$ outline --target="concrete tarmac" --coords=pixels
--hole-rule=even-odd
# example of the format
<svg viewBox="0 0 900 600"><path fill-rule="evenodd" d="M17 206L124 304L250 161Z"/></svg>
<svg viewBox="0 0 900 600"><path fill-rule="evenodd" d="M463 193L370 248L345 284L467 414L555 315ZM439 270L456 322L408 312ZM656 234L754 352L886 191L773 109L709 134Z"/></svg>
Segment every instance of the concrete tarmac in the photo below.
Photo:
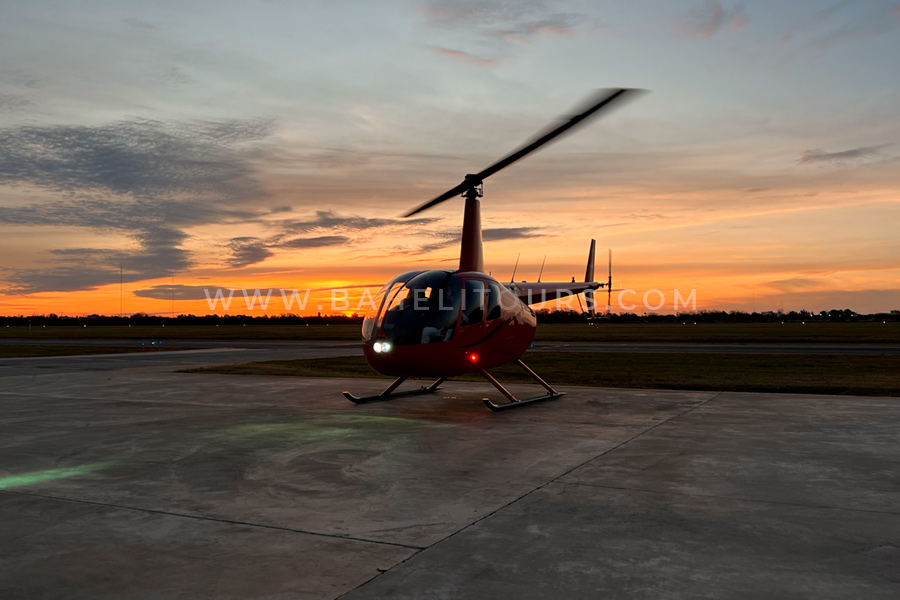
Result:
<svg viewBox="0 0 900 600"><path fill-rule="evenodd" d="M257 359L225 349L169 353L1 360L0 377L0 598L897 598L900 573L900 401L886 398L606 389L561 386L567 397L495 415L482 406L481 397L501 398L488 384L450 382L437 395L356 406L339 396L344 388L363 395L383 389L385 381L185 374L173 371L197 361L234 362ZM341 345L312 344L302 349L303 357L348 352ZM510 385L515 394L538 393L534 386Z"/></svg>
<svg viewBox="0 0 900 600"><path fill-rule="evenodd" d="M172 346L192 349L111 354L102 354L59 357L0 358L0 378L13 375L36 374L51 371L106 371L155 367L168 367L175 370L217 364L228 364L261 361L356 355L362 355L360 343L334 341L312 342L274 342L268 343L236 341L225 343L172 341L166 347ZM135 341L85 340L86 343L74 344L70 341L62 345L135 346ZM44 344L57 345L52 340Z"/></svg>

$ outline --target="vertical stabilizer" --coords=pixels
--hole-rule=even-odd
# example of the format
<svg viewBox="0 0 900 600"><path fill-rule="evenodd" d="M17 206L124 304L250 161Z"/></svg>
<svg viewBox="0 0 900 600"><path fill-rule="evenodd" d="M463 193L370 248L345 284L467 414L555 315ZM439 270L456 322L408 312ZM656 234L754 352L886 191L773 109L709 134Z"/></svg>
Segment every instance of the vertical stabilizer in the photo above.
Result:
<svg viewBox="0 0 900 600"><path fill-rule="evenodd" d="M594 278L595 252L596 242L595 238L591 240L589 253L587 261L586 272L584 282L593 282Z"/></svg>
<svg viewBox="0 0 900 600"><path fill-rule="evenodd" d="M588 257L584 282L593 282L594 278L595 262L595 254L596 240L592 238ZM593 319L595 315L595 307L594 290L589 290L584 293L590 319Z"/></svg>

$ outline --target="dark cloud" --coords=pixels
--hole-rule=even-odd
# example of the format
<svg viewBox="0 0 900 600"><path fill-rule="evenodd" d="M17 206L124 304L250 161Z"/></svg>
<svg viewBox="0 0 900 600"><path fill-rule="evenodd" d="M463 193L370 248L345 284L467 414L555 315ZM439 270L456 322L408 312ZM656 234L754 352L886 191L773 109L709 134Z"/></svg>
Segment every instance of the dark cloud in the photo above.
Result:
<svg viewBox="0 0 900 600"><path fill-rule="evenodd" d="M207 292L212 299L216 298L217 291L221 290L225 300L231 295L236 298L243 298L241 290L220 286L209 285L199 286L183 285L179 284L173 285L164 285L156 285L152 287L134 291L133 295L144 298L148 298L162 300L170 300L174 297L175 300L196 300L207 299Z"/></svg>
<svg viewBox="0 0 900 600"><path fill-rule="evenodd" d="M320 236L309 238L296 238L278 243L278 246L284 248L301 249L325 247L345 244L351 242L351 239L345 236Z"/></svg>
<svg viewBox="0 0 900 600"><path fill-rule="evenodd" d="M49 291L57 291L61 292L93 289L98 286L119 282L118 271L101 267L83 266L76 265L56 266L41 269L13 270L11 275L5 277L9 285L1 291L5 294L13 295Z"/></svg>
<svg viewBox="0 0 900 600"><path fill-rule="evenodd" d="M685 36L700 39L710 39L723 29L729 26L736 29L744 28L750 20L747 16L740 5L727 9L717 0L704 0L702 6L695 8L683 18L677 20L675 25L677 32Z"/></svg>
<svg viewBox="0 0 900 600"><path fill-rule="evenodd" d="M258 120L210 122L168 123L146 120L130 120L103 126L22 126L0 130L0 185L28 185L63 192L64 198L29 205L0 207L0 223L70 227L122 232L135 242L135 248L118 252L90 249L60 249L50 252L51 259L45 268L9 270L7 293L84 290L119 281L120 264L126 281L167 277L191 266L190 256L180 247L188 237L181 229L193 225L252 221L264 212L228 208L232 205L262 198L266 194L252 177L251 156L242 144L260 140L271 131L271 122ZM260 257L265 251L247 244L231 249L246 262Z"/></svg>
<svg viewBox="0 0 900 600"><path fill-rule="evenodd" d="M302 237L287 239L280 235L265 239L254 237L241 237L233 238L226 244L231 251L231 257L227 263L229 267L240 268L261 262L274 254L273 249L277 248L292 249L308 249L328 247L350 243L351 239L345 236L335 235L330 236Z"/></svg>
<svg viewBox="0 0 900 600"><path fill-rule="evenodd" d="M45 268L11 269L4 278L9 285L2 291L8 294L23 294L47 291L68 291L87 290L121 281L131 282L170 276L189 267L191 263L187 252L179 247L188 236L179 230L156 225L131 235L137 247L133 249L118 250L85 248L53 249L49 253L53 258Z"/></svg>
<svg viewBox="0 0 900 600"><path fill-rule="evenodd" d="M163 300L171 300L174 292L174 300L214 300L219 294L226 302L230 295L233 301L238 301L240 306L246 306L244 291L251 301L256 292L256 288L246 290L227 286L205 285L196 286L178 284L174 285L162 284L132 292L135 296ZM281 306L284 301L281 293L282 289L289 300L295 288L283 287L259 289L262 298L266 297L271 290L270 306ZM311 293L329 291L336 289L346 290L367 288L376 290L384 285L381 283L364 284L345 286L338 288L313 288L308 290ZM302 289L298 291L302 297L307 290Z"/></svg>
<svg viewBox="0 0 900 600"><path fill-rule="evenodd" d="M488 228L483 230L482 235L483 241L487 242L514 239L537 237L542 235L537 227L516 227L512 228Z"/></svg>
<svg viewBox="0 0 900 600"><path fill-rule="evenodd" d="M190 266L191 262L186 251L179 247L189 236L180 230L160 226L152 227L131 236L140 243L140 251L134 253L129 259L130 268L136 273L141 273L146 278L150 279L183 271Z"/></svg>
<svg viewBox="0 0 900 600"><path fill-rule="evenodd" d="M434 251L440 250L459 243L461 234L459 230L452 231L432 232L431 236L433 241L413 247L407 247L395 248L395 253L403 255L416 254L427 254Z"/></svg>
<svg viewBox="0 0 900 600"><path fill-rule="evenodd" d="M461 229L455 228L450 230L429 232L429 236L434 240L413 248L396 248L396 254L423 254L442 249L459 243L461 239ZM484 242L488 242L537 237L543 235L538 227L512 227L510 228L485 228L482 232L482 238Z"/></svg>
<svg viewBox="0 0 900 600"><path fill-rule="evenodd" d="M101 126L22 126L0 130L0 184L15 185L27 184L73 193L100 191L137 197L213 196L223 198L262 196L265 192L254 182L246 155L237 148L242 143L260 140L271 133L272 123L266 120L234 120L214 122L167 123L144 119L134 119Z"/></svg>
<svg viewBox="0 0 900 600"><path fill-rule="evenodd" d="M228 266L236 268L240 268L263 261L274 254L267 247L265 241L255 237L237 237L230 240L227 245L231 250L232 254L231 258L228 262Z"/></svg>
<svg viewBox="0 0 900 600"><path fill-rule="evenodd" d="M140 230L160 225L185 226L213 223L243 222L257 217L259 213L249 211L229 209L208 201L188 201L141 199L137 200L89 197L53 201L15 207L0 207L0 222L27 225L53 225L101 229Z"/></svg>
<svg viewBox="0 0 900 600"><path fill-rule="evenodd" d="M369 218L341 215L329 210L316 211L312 217L307 219L286 219L278 221L266 221L267 225L278 229L278 233L267 238L245 237L232 238L227 245L231 251L231 258L227 264L232 267L244 267L259 262L272 255L274 249L309 249L343 245L352 243L354 238L351 234L378 229L391 230L401 229L407 232L416 232L422 227L440 220L435 218L401 219ZM314 236L301 234L324 233L330 234Z"/></svg>
<svg viewBox="0 0 900 600"><path fill-rule="evenodd" d="M360 231L377 228L390 227L397 227L412 228L433 223L439 220L435 218L400 219L367 218L361 217L343 216L329 210L316 211L313 218L305 220L287 220L281 221L277 224L287 232L300 233L306 233L320 230L343 231Z"/></svg>
<svg viewBox="0 0 900 600"><path fill-rule="evenodd" d="M848 150L836 152L826 152L820 149L806 150L803 154L795 163L799 164L823 163L830 164L843 164L855 162L880 156L882 150L893 144L883 144L881 145L855 148Z"/></svg>
<svg viewBox="0 0 900 600"><path fill-rule="evenodd" d="M497 59L491 59L479 57L464 51L437 46L428 46L429 49L438 54L478 66L489 67L494 67L497 63Z"/></svg>

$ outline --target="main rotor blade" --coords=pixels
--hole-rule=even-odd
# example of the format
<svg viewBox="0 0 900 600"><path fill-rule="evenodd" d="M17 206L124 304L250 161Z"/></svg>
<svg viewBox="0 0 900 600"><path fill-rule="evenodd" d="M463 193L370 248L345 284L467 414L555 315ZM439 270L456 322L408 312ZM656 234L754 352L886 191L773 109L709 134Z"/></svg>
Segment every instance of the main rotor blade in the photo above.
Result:
<svg viewBox="0 0 900 600"><path fill-rule="evenodd" d="M548 143L598 112L606 106L634 92L634 89L617 89L613 90L604 90L599 98L595 97L591 100L588 108L581 113L572 117L561 125L541 135L528 144L477 174L472 178L479 182L492 175Z"/></svg>
<svg viewBox="0 0 900 600"><path fill-rule="evenodd" d="M467 190L480 185L484 179L494 174L553 140L597 113L603 108L640 90L622 88L602 91L600 95L593 98L586 104L588 108L562 124L546 132L516 151L478 173L473 175L467 175L463 182L432 200L404 215L404 217L409 217L434 206L448 199L461 194Z"/></svg>
<svg viewBox="0 0 900 600"><path fill-rule="evenodd" d="M467 180L437 197L408 213L403 215L403 218L407 218L434 206L446 200L460 195L467 190L475 186L469 181Z"/></svg>

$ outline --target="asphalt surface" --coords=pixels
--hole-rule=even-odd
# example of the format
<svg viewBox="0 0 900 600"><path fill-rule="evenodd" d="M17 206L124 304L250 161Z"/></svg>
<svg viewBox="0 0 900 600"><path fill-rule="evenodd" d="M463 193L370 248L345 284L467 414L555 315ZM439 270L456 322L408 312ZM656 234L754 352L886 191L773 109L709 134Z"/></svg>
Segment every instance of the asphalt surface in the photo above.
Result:
<svg viewBox="0 0 900 600"><path fill-rule="evenodd" d="M285 352L312 357L359 351L338 342L270 348L0 360L0 598L769 598L896 598L900 579L900 402L890 398L606 389L561 386L564 398L500 413L486 411L480 398L502 399L488 384L450 382L434 395L356 406L339 396L346 387L361 395L381 390L384 381L190 374L174 372L187 366L261 359ZM514 394L537 393L535 386L509 385Z"/></svg>

